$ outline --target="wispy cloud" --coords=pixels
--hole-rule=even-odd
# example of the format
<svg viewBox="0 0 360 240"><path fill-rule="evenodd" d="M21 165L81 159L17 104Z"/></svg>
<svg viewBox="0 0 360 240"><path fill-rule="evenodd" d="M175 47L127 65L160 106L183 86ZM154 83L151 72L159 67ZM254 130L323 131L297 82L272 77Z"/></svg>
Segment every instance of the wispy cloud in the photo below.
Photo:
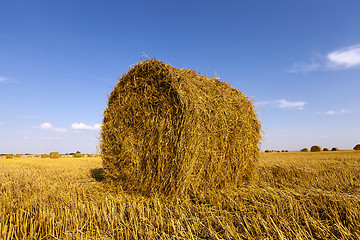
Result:
<svg viewBox="0 0 360 240"><path fill-rule="evenodd" d="M321 68L321 64L314 62L309 63L305 62L296 62L298 63L294 63L292 67L289 70L290 73L297 73L299 72L306 73L315 71Z"/></svg>
<svg viewBox="0 0 360 240"><path fill-rule="evenodd" d="M67 129L63 128L55 127L51 124L47 122L40 124L40 126L33 126L33 128L38 128L44 131L57 132L67 132Z"/></svg>
<svg viewBox="0 0 360 240"><path fill-rule="evenodd" d="M278 100L266 101L255 103L258 105L269 105L277 108L284 109L290 109L303 110L305 105L306 105L306 102L302 101L289 101L284 99L280 99Z"/></svg>
<svg viewBox="0 0 360 240"><path fill-rule="evenodd" d="M330 110L325 112L321 112L318 114L333 115L345 114L353 112L347 109L342 109L340 110Z"/></svg>
<svg viewBox="0 0 360 240"><path fill-rule="evenodd" d="M9 79L3 76L0 76L0 83L3 82L9 81L7 80Z"/></svg>
<svg viewBox="0 0 360 240"><path fill-rule="evenodd" d="M303 61L294 63L292 67L287 71L293 73L307 73L319 70L324 70L322 71L331 70L342 70L351 68L360 67L360 44L354 45L339 49L333 51L323 55L318 53L314 54L309 61Z"/></svg>
<svg viewBox="0 0 360 240"><path fill-rule="evenodd" d="M95 131L100 129L100 124L88 125L82 122L78 123L73 123L71 127L71 129L78 132L81 131Z"/></svg>
<svg viewBox="0 0 360 240"><path fill-rule="evenodd" d="M280 108L293 109L303 110L304 106L305 106L306 102L302 101L293 102L285 100L286 99L282 99L280 100L276 100L276 103L278 103L278 107Z"/></svg>

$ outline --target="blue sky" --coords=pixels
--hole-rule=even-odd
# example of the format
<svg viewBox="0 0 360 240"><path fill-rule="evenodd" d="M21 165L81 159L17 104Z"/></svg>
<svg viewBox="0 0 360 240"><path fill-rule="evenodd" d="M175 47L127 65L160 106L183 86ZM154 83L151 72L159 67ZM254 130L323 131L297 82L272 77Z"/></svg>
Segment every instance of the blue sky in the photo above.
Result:
<svg viewBox="0 0 360 240"><path fill-rule="evenodd" d="M313 145L350 149L360 142L360 24L360 1L319 0L315 1L281 1L255 0L241 1L95 1L91 0L33 1L1 0L0 5L0 153L46 153L51 151L95 153L98 143L98 130L109 94L116 83L117 78L127 72L130 66L144 57L143 53L179 68L191 68L212 77L216 74L223 80L242 91L256 103L263 126L264 134L262 149L283 149L296 150Z"/></svg>

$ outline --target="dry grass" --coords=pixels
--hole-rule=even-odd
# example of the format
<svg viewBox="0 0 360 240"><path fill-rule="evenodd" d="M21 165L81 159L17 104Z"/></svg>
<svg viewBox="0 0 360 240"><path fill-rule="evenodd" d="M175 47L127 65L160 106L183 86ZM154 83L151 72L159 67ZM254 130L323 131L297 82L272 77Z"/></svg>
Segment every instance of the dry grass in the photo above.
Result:
<svg viewBox="0 0 360 240"><path fill-rule="evenodd" d="M236 189L225 189L218 191L196 192L186 198L146 198L138 195L112 191L103 181L102 163L100 157L86 158L59 158L56 162L49 158L20 158L15 161L2 158L0 164L0 239L360 239L360 151L329 151L329 152L307 153L293 152L283 153L261 154L259 165L256 171L256 176L250 184Z"/></svg>

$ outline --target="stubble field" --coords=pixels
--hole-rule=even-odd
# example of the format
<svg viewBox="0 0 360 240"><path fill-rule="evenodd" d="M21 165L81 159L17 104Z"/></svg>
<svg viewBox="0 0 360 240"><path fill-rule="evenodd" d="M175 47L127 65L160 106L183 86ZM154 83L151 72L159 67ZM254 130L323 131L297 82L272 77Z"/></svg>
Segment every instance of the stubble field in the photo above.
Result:
<svg viewBox="0 0 360 240"><path fill-rule="evenodd" d="M155 197L149 198L114 190L101 180L101 157L67 158L63 157L58 159L27 157L8 159L0 156L0 239L360 239L360 151L340 151L338 152L302 153L298 152L276 153L262 153L257 169L252 182L238 189L228 189L219 191L197 192L190 196L179 198L160 199Z"/></svg>

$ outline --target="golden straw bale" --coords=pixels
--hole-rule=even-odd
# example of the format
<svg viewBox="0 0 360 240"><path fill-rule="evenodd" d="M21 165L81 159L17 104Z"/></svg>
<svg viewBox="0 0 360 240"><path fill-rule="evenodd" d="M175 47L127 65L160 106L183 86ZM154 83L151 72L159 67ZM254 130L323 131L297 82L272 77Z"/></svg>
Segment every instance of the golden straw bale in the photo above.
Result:
<svg viewBox="0 0 360 240"><path fill-rule="evenodd" d="M330 150L333 151L339 151L339 149L335 147L334 147Z"/></svg>
<svg viewBox="0 0 360 240"><path fill-rule="evenodd" d="M76 158L80 158L84 156L80 153L74 153L73 157Z"/></svg>
<svg viewBox="0 0 360 240"><path fill-rule="evenodd" d="M315 145L311 147L310 151L313 152L318 152L322 151L321 147Z"/></svg>
<svg viewBox="0 0 360 240"><path fill-rule="evenodd" d="M58 152L50 152L50 158L59 158L60 156Z"/></svg>
<svg viewBox="0 0 360 240"><path fill-rule="evenodd" d="M49 156L46 154L41 154L41 158L47 158Z"/></svg>
<svg viewBox="0 0 360 240"><path fill-rule="evenodd" d="M323 148L323 151L329 151L329 149L327 148Z"/></svg>
<svg viewBox="0 0 360 240"><path fill-rule="evenodd" d="M14 157L14 155L12 154L6 154L6 159L13 159Z"/></svg>
<svg viewBox="0 0 360 240"><path fill-rule="evenodd" d="M21 157L21 154L16 154L13 156L17 158Z"/></svg>
<svg viewBox="0 0 360 240"><path fill-rule="evenodd" d="M299 151L303 152L307 152L310 151L306 148L304 148Z"/></svg>
<svg viewBox="0 0 360 240"><path fill-rule="evenodd" d="M178 69L157 60L148 60L137 64L121 77L109 97L102 124L100 148L102 153L105 177L114 182L124 190L134 190L144 195L155 194L165 195L186 193L190 190L209 189L239 186L251 177L259 155L259 143L261 135L261 126L252 101L238 90L216 78L212 79L198 74L192 70Z"/></svg>
<svg viewBox="0 0 360 240"><path fill-rule="evenodd" d="M353 150L360 150L360 144L356 144L358 145L354 146Z"/></svg>

